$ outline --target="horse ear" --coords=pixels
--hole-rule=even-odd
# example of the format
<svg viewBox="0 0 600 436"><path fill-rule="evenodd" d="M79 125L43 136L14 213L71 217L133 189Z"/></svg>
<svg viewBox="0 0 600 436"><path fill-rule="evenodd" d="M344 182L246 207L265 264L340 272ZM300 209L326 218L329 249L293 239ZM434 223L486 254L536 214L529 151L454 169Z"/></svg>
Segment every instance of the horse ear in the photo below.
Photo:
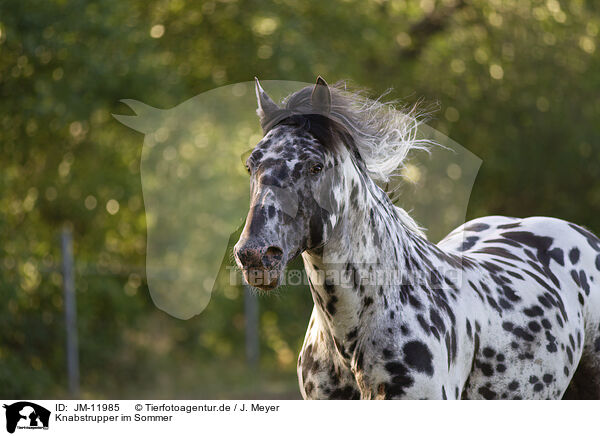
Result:
<svg viewBox="0 0 600 436"><path fill-rule="evenodd" d="M263 120L267 119L277 111L281 108L269 97L261 86L258 79L255 76L255 87L257 102L258 107L256 112L262 122Z"/></svg>
<svg viewBox="0 0 600 436"><path fill-rule="evenodd" d="M311 102L314 109L318 112L322 114L329 114L331 107L331 93L329 88L325 80L320 76L318 76L311 97Z"/></svg>

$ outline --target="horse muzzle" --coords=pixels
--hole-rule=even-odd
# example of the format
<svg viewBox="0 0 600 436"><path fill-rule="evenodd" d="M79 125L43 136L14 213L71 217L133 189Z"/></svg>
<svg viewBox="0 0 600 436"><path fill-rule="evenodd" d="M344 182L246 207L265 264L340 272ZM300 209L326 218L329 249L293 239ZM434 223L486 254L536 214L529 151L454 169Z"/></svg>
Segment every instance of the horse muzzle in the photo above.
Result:
<svg viewBox="0 0 600 436"><path fill-rule="evenodd" d="M239 241L234 248L234 256L239 267L242 269L244 277L247 283L252 286L264 290L271 290L276 288L279 284L281 273L285 265L283 261L283 250L279 247L274 245L268 246L254 243L251 241Z"/></svg>

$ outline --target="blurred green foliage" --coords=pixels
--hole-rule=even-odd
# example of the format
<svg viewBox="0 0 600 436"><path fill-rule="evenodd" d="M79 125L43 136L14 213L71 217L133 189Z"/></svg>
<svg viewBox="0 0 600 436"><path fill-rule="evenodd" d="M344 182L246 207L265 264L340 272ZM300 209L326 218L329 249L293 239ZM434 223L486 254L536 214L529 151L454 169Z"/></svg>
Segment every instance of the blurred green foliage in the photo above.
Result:
<svg viewBox="0 0 600 436"><path fill-rule="evenodd" d="M392 86L394 97L440 103L440 109L430 124L479 156L483 162L469 205L468 218L489 214L555 216L574 221L600 234L600 46L600 4L591 0L454 0L304 1L280 0L166 1L3 0L0 4L0 232L0 394L6 398L66 397L64 330L58 233L64 224L74 228L82 393L87 398L159 397L182 398L296 397L295 362L312 305L309 294L298 289L281 290L277 296L261 298L261 367L255 372L244 365L244 327L242 291L237 287L220 287L202 315L186 322L172 318L153 307L144 280L146 229L139 170L143 136L114 121L110 113L130 113L118 100L133 98L166 109L213 87L259 78L311 82L318 73L331 82L344 78L379 93Z"/></svg>

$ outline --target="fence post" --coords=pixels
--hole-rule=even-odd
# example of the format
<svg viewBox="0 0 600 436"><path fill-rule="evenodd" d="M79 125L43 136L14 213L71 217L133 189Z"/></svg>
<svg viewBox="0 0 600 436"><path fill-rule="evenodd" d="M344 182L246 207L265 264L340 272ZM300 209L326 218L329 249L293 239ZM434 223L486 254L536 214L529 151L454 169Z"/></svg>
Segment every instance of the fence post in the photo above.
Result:
<svg viewBox="0 0 600 436"><path fill-rule="evenodd" d="M259 356L259 335L258 328L259 320L258 299L256 293L252 291L248 285L243 284L244 292L245 329L246 358L250 368L258 368Z"/></svg>
<svg viewBox="0 0 600 436"><path fill-rule="evenodd" d="M74 281L72 234L71 229L65 226L62 231L61 236L62 269L64 293L65 325L66 329L66 351L69 394L71 398L79 398L79 372L78 347L76 301Z"/></svg>

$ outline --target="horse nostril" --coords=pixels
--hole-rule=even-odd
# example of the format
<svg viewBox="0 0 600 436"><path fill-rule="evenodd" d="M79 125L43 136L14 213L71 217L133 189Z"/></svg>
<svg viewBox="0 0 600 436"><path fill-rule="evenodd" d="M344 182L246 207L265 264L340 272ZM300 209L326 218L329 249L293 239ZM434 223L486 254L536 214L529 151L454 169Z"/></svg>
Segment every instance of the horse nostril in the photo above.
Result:
<svg viewBox="0 0 600 436"><path fill-rule="evenodd" d="M266 251L262 259L263 266L267 268L272 267L281 261L283 257L283 252L281 248L274 246L269 246Z"/></svg>
<svg viewBox="0 0 600 436"><path fill-rule="evenodd" d="M242 265L244 268L253 267L260 265L260 251L254 248L252 248L245 246L234 248L234 252L237 259Z"/></svg>
<svg viewBox="0 0 600 436"><path fill-rule="evenodd" d="M275 246L272 246L268 247L265 253L265 256L277 258L281 259L283 255L283 252L281 248Z"/></svg>

